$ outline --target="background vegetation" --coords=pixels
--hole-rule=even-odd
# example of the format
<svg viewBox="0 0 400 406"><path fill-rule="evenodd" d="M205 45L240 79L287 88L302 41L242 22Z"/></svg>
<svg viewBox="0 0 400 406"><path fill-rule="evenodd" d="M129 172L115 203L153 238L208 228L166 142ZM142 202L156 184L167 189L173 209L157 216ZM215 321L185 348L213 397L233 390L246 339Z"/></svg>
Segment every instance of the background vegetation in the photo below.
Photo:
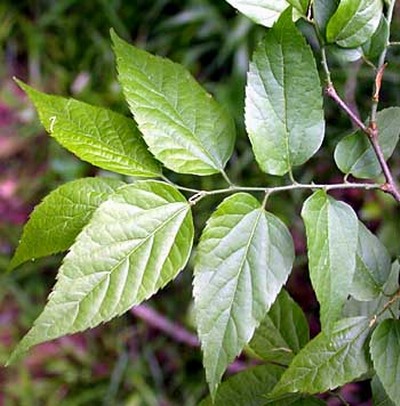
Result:
<svg viewBox="0 0 400 406"><path fill-rule="evenodd" d="M4 271L19 238L22 226L34 205L49 191L68 180L97 174L97 170L79 161L59 147L43 133L31 105L11 81L14 75L47 92L58 93L127 113L117 81L108 30L111 26L123 37L141 47L184 64L221 101L229 107L237 121L239 136L238 148L228 168L234 180L248 184L274 184L276 180L261 173L255 164L243 127L242 117L244 86L249 56L263 30L235 12L224 0L96 0L92 1L64 0L3 0L0 5L0 79L0 302L0 363L4 363L11 350L38 314L52 285L60 256L28 264L7 275ZM87 405L91 404L156 405L195 405L207 392L200 356L195 337L187 333L191 328L190 272L186 272L140 311L132 313L86 333L63 338L38 347L18 366L0 370L0 405ZM273 210L289 225L295 241L297 254L296 267L288 283L289 291L307 313L313 336L319 331L317 303L308 281L305 253L304 231L299 215L301 201L297 192L272 199ZM391 199L379 194L351 190L336 192L336 197L348 202L357 210L359 215L381 238L393 256L399 256L400 212ZM351 124L330 101L326 99L328 134L326 148L307 164L296 176L299 181L317 180L326 183L340 179L339 171L332 171L332 149L339 139L351 131ZM340 93L366 117L373 76L371 69L362 60L350 63L331 57L334 79ZM400 52L393 47L388 58L391 62L386 69L382 105L400 105ZM351 405L369 404L369 384L345 386L341 393ZM218 201L208 200L196 207L198 221L203 222ZM196 180L201 188L216 187L217 176ZM392 156L393 172L400 178L399 151ZM400 32L400 10L396 11L393 34ZM236 370L251 362L244 358L231 369ZM336 397L325 395L330 405L341 404ZM168 319L174 320L173 337L168 332ZM180 184L193 184L193 179L180 177Z"/></svg>

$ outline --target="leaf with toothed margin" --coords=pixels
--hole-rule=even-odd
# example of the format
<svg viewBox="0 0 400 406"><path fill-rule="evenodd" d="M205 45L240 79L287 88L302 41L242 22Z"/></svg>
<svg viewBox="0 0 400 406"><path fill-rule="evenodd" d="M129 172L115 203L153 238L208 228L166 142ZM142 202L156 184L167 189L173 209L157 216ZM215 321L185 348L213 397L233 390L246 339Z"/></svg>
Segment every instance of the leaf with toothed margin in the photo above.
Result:
<svg viewBox="0 0 400 406"><path fill-rule="evenodd" d="M324 138L325 125L322 104L322 95L319 75L311 49L292 21L291 10L287 10L267 33L256 49L251 62L247 80L245 108L245 121L247 130L257 162L264 172L275 175L283 175L291 171L293 167L301 165L314 155L319 148Z"/></svg>
<svg viewBox="0 0 400 406"><path fill-rule="evenodd" d="M82 231L66 256L57 276L57 282L44 310L34 323L32 328L17 346L8 362L13 362L32 346L64 335L78 332L97 325L123 313L151 296L177 276L188 261L193 241L193 226L190 206L184 197L173 187L164 183L155 181L140 181L120 188L96 210L88 225Z"/></svg>
<svg viewBox="0 0 400 406"><path fill-rule="evenodd" d="M293 241L285 225L275 216L265 211L255 197L245 193L238 193L224 200L210 218L202 234L195 259L194 286L195 311L199 336L202 346L206 377L212 398L227 366L243 349L252 337L255 330L276 298L291 270L294 258Z"/></svg>
<svg viewBox="0 0 400 406"><path fill-rule="evenodd" d="M133 120L107 109L93 106L76 100L45 94L34 89L20 81L16 80L19 85L26 93L35 105L42 123L46 130L54 138L65 148L83 160L103 169L134 177L159 177L161 173L160 165L149 152Z"/></svg>
<svg viewBox="0 0 400 406"><path fill-rule="evenodd" d="M115 179L99 178L86 178L74 181L61 186L49 194L40 204L36 206L24 228L22 239L9 266L10 270L29 260L46 256L67 250L73 243L76 237L87 223L98 206L120 187L126 183Z"/></svg>
<svg viewBox="0 0 400 406"><path fill-rule="evenodd" d="M137 123L150 150L160 162L175 172L202 176L222 172L233 151L235 136L235 130L234 121L223 107L209 94L201 87L184 67L167 59L156 56L130 45L121 39L112 30L111 34L117 61L118 77L131 111Z"/></svg>

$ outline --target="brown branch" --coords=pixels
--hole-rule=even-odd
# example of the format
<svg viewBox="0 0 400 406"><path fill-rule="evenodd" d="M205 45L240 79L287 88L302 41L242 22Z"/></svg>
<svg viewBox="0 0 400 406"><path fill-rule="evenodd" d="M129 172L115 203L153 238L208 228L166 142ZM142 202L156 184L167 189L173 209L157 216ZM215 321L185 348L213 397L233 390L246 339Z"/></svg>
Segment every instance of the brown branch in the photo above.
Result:
<svg viewBox="0 0 400 406"><path fill-rule="evenodd" d="M368 137L370 141L385 177L386 183L382 185L381 190L392 195L396 201L400 203L400 192L397 186L390 169L386 161L381 147L378 141L379 130L376 125L375 121L371 121L370 125L366 126L361 120L356 113L354 113L346 103L341 99L332 83L329 83L326 88L326 94L335 101L335 102L349 117Z"/></svg>
<svg viewBox="0 0 400 406"><path fill-rule="evenodd" d="M186 345L190 347L200 347L200 343L198 337L184 328L183 326L171 321L147 305L142 304L142 305L137 306L130 309L130 313L134 316L144 321L148 325L156 329L161 331L170 337L175 341ZM228 368L229 373L236 373L244 370L251 366L248 364L239 360L235 360Z"/></svg>

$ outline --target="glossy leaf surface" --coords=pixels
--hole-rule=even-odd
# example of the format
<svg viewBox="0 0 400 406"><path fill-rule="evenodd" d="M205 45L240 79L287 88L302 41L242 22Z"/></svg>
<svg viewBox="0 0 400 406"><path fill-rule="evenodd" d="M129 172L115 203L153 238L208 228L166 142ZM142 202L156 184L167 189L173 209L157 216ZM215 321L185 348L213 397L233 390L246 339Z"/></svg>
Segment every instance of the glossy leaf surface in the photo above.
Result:
<svg viewBox="0 0 400 406"><path fill-rule="evenodd" d="M160 165L150 154L133 120L107 109L93 106L73 99L67 99L62 97L49 95L40 92L18 81L21 88L25 91L36 107L41 121L47 132L63 146L81 159L101 168L126 175L138 177L158 177L161 173Z"/></svg>

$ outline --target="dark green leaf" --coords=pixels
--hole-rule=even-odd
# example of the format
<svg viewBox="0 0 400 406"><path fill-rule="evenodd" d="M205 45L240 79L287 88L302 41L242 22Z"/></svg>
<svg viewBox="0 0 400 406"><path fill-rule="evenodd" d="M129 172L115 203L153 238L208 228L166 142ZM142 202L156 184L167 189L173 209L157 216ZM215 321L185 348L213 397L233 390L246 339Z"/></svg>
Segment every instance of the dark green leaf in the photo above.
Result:
<svg viewBox="0 0 400 406"><path fill-rule="evenodd" d="M358 234L358 220L352 208L343 202L338 202L323 191L316 191L304 204L302 215L306 227L310 275L320 306L320 312L322 328L327 330L340 317L343 306L350 291L356 264L356 254Z"/></svg>
<svg viewBox="0 0 400 406"><path fill-rule="evenodd" d="M227 366L242 350L252 337L255 330L276 298L291 270L294 258L293 242L285 225L277 218L263 209L255 198L247 194L239 193L224 200L209 220L202 234L195 261L194 286L195 310L199 335L202 346L207 379L212 397Z"/></svg>
<svg viewBox="0 0 400 406"><path fill-rule="evenodd" d="M22 238L8 269L12 269L29 260L46 256L66 250L71 246L77 236L90 219L93 213L101 203L107 199L118 187L125 185L121 181L103 178L87 178L67 183L49 194L40 204L36 206L24 228Z"/></svg>
<svg viewBox="0 0 400 406"><path fill-rule="evenodd" d="M48 95L40 92L17 80L19 85L28 95L37 109L41 121L46 130L53 137L64 147L75 154L81 159L101 168L126 175L138 177L158 177L161 173L160 166L150 154L133 120L111 111L107 109L96 107L71 99Z"/></svg>
<svg viewBox="0 0 400 406"><path fill-rule="evenodd" d="M394 402L392 402L387 394L384 389L379 379L375 374L371 382L371 386L373 398L373 405L376 406L395 406Z"/></svg>
<svg viewBox="0 0 400 406"><path fill-rule="evenodd" d="M367 301L376 298L382 293L383 287L387 280L391 271L391 259L389 253L377 237L370 232L360 221L359 226L358 242L356 258L356 270L353 279L351 291L352 296L358 300Z"/></svg>
<svg viewBox="0 0 400 406"><path fill-rule="evenodd" d="M354 48L361 45L370 39L378 27L382 14L382 0L341 0L335 13L328 22L326 35L328 42L335 42L340 46L348 48Z"/></svg>
<svg viewBox="0 0 400 406"><path fill-rule="evenodd" d="M32 328L18 345L8 362L12 362L31 347L36 344L93 327L123 313L151 296L177 276L188 260L193 240L193 227L190 206L183 196L173 187L161 182L151 181L140 181L120 188L98 207L88 224L79 235L64 260L63 264L58 273L57 282L44 310L35 322Z"/></svg>
<svg viewBox="0 0 400 406"><path fill-rule="evenodd" d="M214 403L212 401L210 396L201 402L199 406L225 406L229 405L242 406L264 406L266 401L265 394L272 390L279 380L285 369L282 367L274 365L261 365L239 373L222 383L217 392Z"/></svg>
<svg viewBox="0 0 400 406"><path fill-rule="evenodd" d="M398 406L400 405L400 388L399 384L400 380L400 320L386 319L379 324L372 335L370 345L370 351L374 367L379 378L385 390L393 402Z"/></svg>
<svg viewBox="0 0 400 406"><path fill-rule="evenodd" d="M132 113L151 152L167 167L175 172L199 175L208 175L221 172L232 153L235 139L235 127L232 119L227 113L194 79L184 67L166 59L152 55L128 44L112 32L112 36L119 74L119 79Z"/></svg>
<svg viewBox="0 0 400 406"><path fill-rule="evenodd" d="M287 0L287 2L291 5L299 12L304 15L306 14L308 7L309 0Z"/></svg>
<svg viewBox="0 0 400 406"><path fill-rule="evenodd" d="M289 5L287 1L283 0L226 0L226 1L245 15L256 22L267 27L271 27L281 14Z"/></svg>
<svg viewBox="0 0 400 406"><path fill-rule="evenodd" d="M329 20L335 12L339 3L339 0L313 0L313 11L314 19L317 24L319 30L324 37L325 35L326 27Z"/></svg>
<svg viewBox="0 0 400 406"><path fill-rule="evenodd" d="M335 152L335 161L340 170L346 174L351 174L356 177L361 178L372 178L377 176L381 173L381 169L375 153L366 135L359 131L345 137L337 146ZM377 117L377 124L379 132L379 143L382 149L385 159L388 159L392 154L399 140L400 126L400 107L391 107L378 112Z"/></svg>
<svg viewBox="0 0 400 406"><path fill-rule="evenodd" d="M320 148L324 135L324 122L320 81L315 62L310 48L292 21L291 10L285 11L272 29L268 31L264 39L257 47L250 68L246 92L246 108L245 117L247 129L257 161L263 171L270 174L283 175L290 171L293 167L304 163Z"/></svg>
<svg viewBox="0 0 400 406"><path fill-rule="evenodd" d="M309 340L309 332L307 320L302 310L293 300L284 289L282 290L274 304L257 329L249 345L250 350L265 361L271 361L288 365L294 357Z"/></svg>
<svg viewBox="0 0 400 406"><path fill-rule="evenodd" d="M365 345L369 331L369 319L365 317L343 319L335 323L329 336L323 331L307 344L294 359L269 397L299 392L312 394L324 392L333 389L358 378L369 371L370 366L366 356Z"/></svg>
<svg viewBox="0 0 400 406"><path fill-rule="evenodd" d="M380 23L376 31L369 41L366 42L362 47L364 54L366 58L372 61L376 61L387 46L389 39L389 25L386 18L382 15Z"/></svg>

